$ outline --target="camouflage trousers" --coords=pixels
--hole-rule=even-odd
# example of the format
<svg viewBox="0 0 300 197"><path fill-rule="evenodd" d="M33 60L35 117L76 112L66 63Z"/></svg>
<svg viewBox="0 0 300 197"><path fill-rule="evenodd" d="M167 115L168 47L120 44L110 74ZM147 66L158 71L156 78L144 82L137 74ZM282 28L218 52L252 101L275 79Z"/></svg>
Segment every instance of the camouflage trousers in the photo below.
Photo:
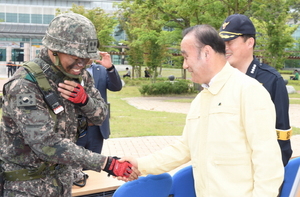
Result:
<svg viewBox="0 0 300 197"><path fill-rule="evenodd" d="M52 175L48 175L44 178L37 179L25 181L5 181L4 186L4 197L42 197L40 196L47 197L72 197L73 174L70 167L57 170Z"/></svg>

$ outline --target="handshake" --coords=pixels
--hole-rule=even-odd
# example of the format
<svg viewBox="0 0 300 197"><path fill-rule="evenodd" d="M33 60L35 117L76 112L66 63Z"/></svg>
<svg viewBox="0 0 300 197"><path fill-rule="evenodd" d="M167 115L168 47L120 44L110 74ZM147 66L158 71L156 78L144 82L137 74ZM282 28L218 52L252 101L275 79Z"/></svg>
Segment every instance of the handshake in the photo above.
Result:
<svg viewBox="0 0 300 197"><path fill-rule="evenodd" d="M103 171L107 172L109 177L111 175L117 177L129 178L132 172L133 172L132 165L130 162L126 161L119 161L120 158L116 157L107 157L107 161L105 166L103 169ZM138 174L135 176L131 176L132 178L130 178L131 180L138 178ZM136 177L134 178L132 177Z"/></svg>

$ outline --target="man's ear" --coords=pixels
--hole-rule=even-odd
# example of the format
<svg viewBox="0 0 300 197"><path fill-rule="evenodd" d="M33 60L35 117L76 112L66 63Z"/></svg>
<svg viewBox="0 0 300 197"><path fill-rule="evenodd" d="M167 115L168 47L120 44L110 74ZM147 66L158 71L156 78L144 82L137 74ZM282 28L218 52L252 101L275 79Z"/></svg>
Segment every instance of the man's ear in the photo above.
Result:
<svg viewBox="0 0 300 197"><path fill-rule="evenodd" d="M210 54L212 49L211 46L207 45L203 47L202 50L204 54L205 59L206 58L209 57Z"/></svg>
<svg viewBox="0 0 300 197"><path fill-rule="evenodd" d="M247 46L250 48L253 48L255 43L255 39L253 37L249 37L251 38L248 38L246 42L247 42Z"/></svg>

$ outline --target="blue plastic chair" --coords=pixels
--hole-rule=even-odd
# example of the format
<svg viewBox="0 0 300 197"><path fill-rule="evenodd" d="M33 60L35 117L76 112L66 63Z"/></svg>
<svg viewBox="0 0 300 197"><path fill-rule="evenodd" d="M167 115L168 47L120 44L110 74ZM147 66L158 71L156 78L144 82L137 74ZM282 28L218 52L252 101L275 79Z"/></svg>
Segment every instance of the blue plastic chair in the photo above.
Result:
<svg viewBox="0 0 300 197"><path fill-rule="evenodd" d="M148 175L144 177L140 177L136 180L128 182L127 182L122 185L114 192L113 197L168 197L170 190L172 186L172 176L168 173L162 173L164 174L154 175Z"/></svg>
<svg viewBox="0 0 300 197"><path fill-rule="evenodd" d="M283 183L281 192L280 197L289 197L295 180L297 174L300 166L300 157L296 157L298 158L291 159L285 167L284 183L283 181Z"/></svg>
<svg viewBox="0 0 300 197"><path fill-rule="evenodd" d="M196 195L194 185L194 178L193 176L192 165L185 167L176 172L173 176L173 182L172 187L170 193L170 197L196 197Z"/></svg>

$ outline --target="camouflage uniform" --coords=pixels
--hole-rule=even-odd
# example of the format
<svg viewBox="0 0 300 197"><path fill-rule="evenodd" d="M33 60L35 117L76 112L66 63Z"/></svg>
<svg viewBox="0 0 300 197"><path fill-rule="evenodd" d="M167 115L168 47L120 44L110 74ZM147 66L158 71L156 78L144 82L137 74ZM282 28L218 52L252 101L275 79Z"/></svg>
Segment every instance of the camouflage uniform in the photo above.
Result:
<svg viewBox="0 0 300 197"><path fill-rule="evenodd" d="M47 167L41 174L45 175L44 178L22 181L5 181L4 188L4 196L47 196L52 197L67 196L71 196L71 192L73 180L72 168L77 168L81 167L98 171L100 171L106 157L83 148L75 144L78 134L77 127L79 114L85 117L91 122L96 125L100 125L105 119L107 112L107 105L94 85L93 79L87 71L83 69L80 79L89 98L87 104L81 107L59 96L59 100L65 110L57 114L57 121L54 121L40 91L36 83L25 79L28 74L22 66L9 81L5 85L3 89L4 94L3 99L2 120L0 129L0 159L3 161L1 166L4 171L12 171L24 169L36 169L45 162L51 166L56 166L56 170L51 170ZM59 83L66 79L73 80L51 62L46 48L41 51L39 57L33 60L41 67L49 64L50 68L46 76L53 90L59 95L57 88ZM18 104L20 98L25 95L31 97L32 104L21 108ZM86 53L83 58L86 58Z"/></svg>

